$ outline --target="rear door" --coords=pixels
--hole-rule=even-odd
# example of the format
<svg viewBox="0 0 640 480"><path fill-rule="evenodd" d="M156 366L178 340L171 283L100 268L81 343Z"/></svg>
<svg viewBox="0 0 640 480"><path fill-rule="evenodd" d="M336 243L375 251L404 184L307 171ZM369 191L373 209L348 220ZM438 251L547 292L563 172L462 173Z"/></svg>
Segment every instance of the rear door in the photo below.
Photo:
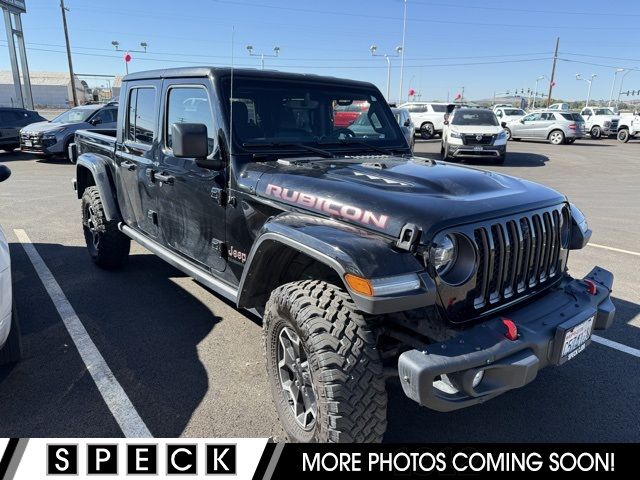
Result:
<svg viewBox="0 0 640 480"><path fill-rule="evenodd" d="M129 86L123 107L121 129L118 133L118 140L116 144L116 159L120 203L125 220L130 225L137 228L152 237L158 237L157 185L153 180L153 170L157 164L158 150L158 118L161 81L157 80L135 82Z"/></svg>
<svg viewBox="0 0 640 480"><path fill-rule="evenodd" d="M23 116L20 111L10 110L0 111L0 139L5 143L9 142L9 141L18 143L18 136L20 128L22 127L21 120Z"/></svg>
<svg viewBox="0 0 640 480"><path fill-rule="evenodd" d="M178 123L197 123L206 125L209 139L209 156L213 156L218 150L217 133L219 127L214 120L214 112L207 79L167 79L163 86L163 117L161 129L161 161L158 167L160 178L166 179L158 184L158 202L160 231L163 244L204 268L222 271L226 266L224 246L226 225L224 200L226 183L224 170L216 171L199 167L193 158L179 158L173 155L171 132L172 125Z"/></svg>

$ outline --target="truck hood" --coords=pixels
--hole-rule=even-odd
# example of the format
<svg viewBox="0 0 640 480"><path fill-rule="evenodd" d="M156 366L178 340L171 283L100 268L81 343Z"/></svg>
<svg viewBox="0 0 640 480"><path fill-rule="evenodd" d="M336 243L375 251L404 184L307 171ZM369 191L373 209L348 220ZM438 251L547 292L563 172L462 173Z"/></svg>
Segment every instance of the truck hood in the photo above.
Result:
<svg viewBox="0 0 640 480"><path fill-rule="evenodd" d="M22 128L22 132L37 133L43 133L57 130L61 128L77 128L85 123L55 123L44 121L30 124Z"/></svg>
<svg viewBox="0 0 640 480"><path fill-rule="evenodd" d="M255 185L256 193L267 200L285 204L367 228L396 237L406 223L412 223L421 228L427 238L438 230L452 225L492 218L565 202L565 197L554 190L532 182L488 171L415 157L380 156L354 158L281 160L264 164L249 164L246 168L255 172L244 172L241 177L258 179Z"/></svg>

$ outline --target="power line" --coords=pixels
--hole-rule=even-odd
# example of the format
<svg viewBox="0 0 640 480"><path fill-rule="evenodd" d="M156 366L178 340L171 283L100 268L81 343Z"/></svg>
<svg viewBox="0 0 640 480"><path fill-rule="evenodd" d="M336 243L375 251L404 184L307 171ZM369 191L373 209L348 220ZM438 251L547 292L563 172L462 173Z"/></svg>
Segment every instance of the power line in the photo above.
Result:
<svg viewBox="0 0 640 480"><path fill-rule="evenodd" d="M582 64L587 65L613 69L621 67L620 65L612 65L595 63L576 60L563 58L559 58L557 59L564 62ZM640 71L640 68L628 67L624 67L625 70L632 71Z"/></svg>

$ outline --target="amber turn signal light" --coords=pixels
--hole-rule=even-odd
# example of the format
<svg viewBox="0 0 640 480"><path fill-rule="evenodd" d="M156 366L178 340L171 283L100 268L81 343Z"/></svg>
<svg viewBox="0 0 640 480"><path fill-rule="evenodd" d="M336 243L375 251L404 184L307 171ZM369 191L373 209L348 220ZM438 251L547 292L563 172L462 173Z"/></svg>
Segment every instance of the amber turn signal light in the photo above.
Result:
<svg viewBox="0 0 640 480"><path fill-rule="evenodd" d="M373 287L371 281L367 279L357 276L353 274L347 273L344 277L346 282L351 289L355 292L368 296L373 296Z"/></svg>

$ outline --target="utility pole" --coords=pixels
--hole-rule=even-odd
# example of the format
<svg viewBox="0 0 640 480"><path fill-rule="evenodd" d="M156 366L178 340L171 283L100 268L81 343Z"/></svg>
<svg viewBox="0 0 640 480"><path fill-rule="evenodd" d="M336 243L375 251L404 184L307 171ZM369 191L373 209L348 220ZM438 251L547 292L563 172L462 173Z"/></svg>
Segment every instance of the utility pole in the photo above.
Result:
<svg viewBox="0 0 640 480"><path fill-rule="evenodd" d="M555 75L557 60L558 59L559 45L560 38L558 36L557 38L552 68L551 77L549 84L549 89L547 103L547 107L550 106L552 99L552 92L555 81Z"/></svg>
<svg viewBox="0 0 640 480"><path fill-rule="evenodd" d="M405 40L406 34L407 7L407 0L404 0L403 28L401 49L401 61L400 74L399 93L398 102L402 104L403 92L403 85L404 63Z"/></svg>
<svg viewBox="0 0 640 480"><path fill-rule="evenodd" d="M60 4L62 15L64 32L65 36L67 56L68 58L68 63L70 78L72 93L73 105L78 107L78 102L72 60L69 38L66 17L66 11L68 11L64 4L64 0L60 0Z"/></svg>

